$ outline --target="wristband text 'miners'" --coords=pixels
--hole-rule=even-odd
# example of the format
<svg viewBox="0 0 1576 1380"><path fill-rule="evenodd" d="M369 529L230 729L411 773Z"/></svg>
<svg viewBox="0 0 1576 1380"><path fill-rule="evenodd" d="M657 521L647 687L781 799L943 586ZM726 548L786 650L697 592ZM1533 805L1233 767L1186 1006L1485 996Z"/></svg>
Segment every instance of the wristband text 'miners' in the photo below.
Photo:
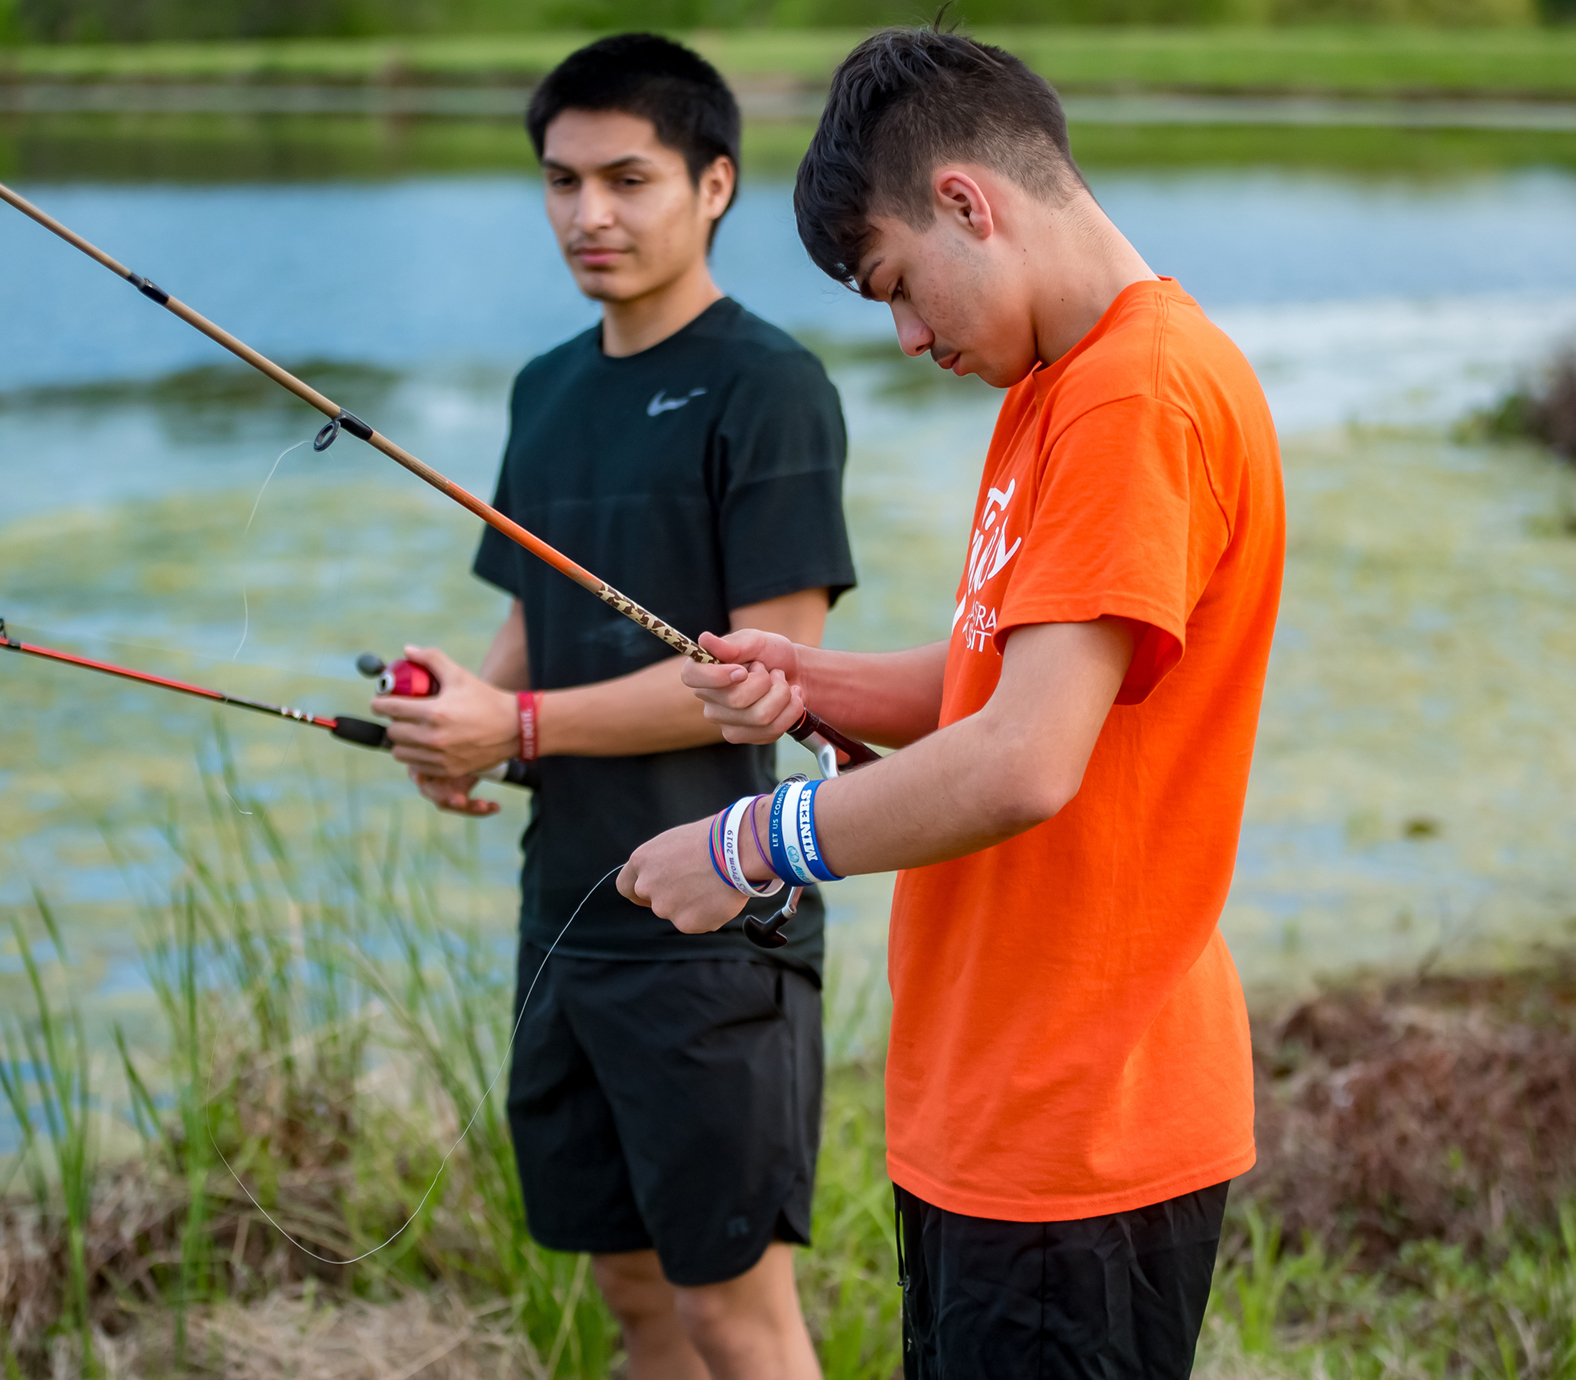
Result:
<svg viewBox="0 0 1576 1380"><path fill-rule="evenodd" d="M786 883L791 891L781 910L767 922L748 915L743 926L750 941L762 948L780 947L788 943L780 929L795 912L805 886L844 879L827 866L821 853L815 822L815 796L825 781L809 781L798 774L779 784L771 799L767 842L763 844L754 822L755 807L763 796L742 797L714 817L709 834L710 861L720 880L749 898L773 895ZM754 884L745 876L739 854L739 839L744 819L749 818L757 850L775 875L768 883Z"/></svg>

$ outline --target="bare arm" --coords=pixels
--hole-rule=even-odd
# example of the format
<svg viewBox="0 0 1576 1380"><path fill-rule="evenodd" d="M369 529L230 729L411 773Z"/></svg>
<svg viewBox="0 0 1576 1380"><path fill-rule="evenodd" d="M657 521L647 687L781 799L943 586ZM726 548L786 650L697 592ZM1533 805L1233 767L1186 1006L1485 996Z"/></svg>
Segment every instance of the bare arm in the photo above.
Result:
<svg viewBox="0 0 1576 1380"><path fill-rule="evenodd" d="M817 795L817 831L828 866L843 875L926 865L987 848L1052 818L1076 795L1090 756L1131 659L1135 636L1124 620L1104 619L1089 623L1033 625L1014 632L1007 641L998 689L984 708L888 758L828 783ZM619 877L619 890L691 933L715 929L736 914L744 899L714 877L708 859L705 820L665 832L638 849ZM746 846L745 872L756 881L771 876L770 868L750 844ZM757 824L765 829L765 802L760 803Z"/></svg>
<svg viewBox="0 0 1576 1380"><path fill-rule="evenodd" d="M519 740L517 690L529 688L529 665L523 617L517 600L483 661L483 674L477 677L436 649L408 647L407 656L432 670L442 689L438 695L424 700L386 696L373 699L372 711L392 720L389 730L395 758L407 764L426 795L442 806L478 814L494 812L496 803L468 798L475 774L517 753ZM538 722L539 755L627 756L669 751L723 741L722 728L707 721L704 709L680 678L682 658L671 657L631 674L595 684L544 692ZM739 625L771 627L785 637L812 644L820 640L828 605L827 591L817 588L734 610L730 620Z"/></svg>
<svg viewBox="0 0 1576 1380"><path fill-rule="evenodd" d="M517 598L512 603L508 614L498 630L488 651L484 657L479 671L480 679L494 687L512 693L528 690L530 686L530 668L522 603Z"/></svg>
<svg viewBox="0 0 1576 1380"><path fill-rule="evenodd" d="M934 731L939 721L947 647L944 641L895 653L854 653L797 645L769 630L753 628L721 638L703 633L701 643L725 664L683 666L683 680L706 704L707 719L722 726L728 741L765 743L774 740L796 722L806 706L841 731L883 746L902 747Z"/></svg>

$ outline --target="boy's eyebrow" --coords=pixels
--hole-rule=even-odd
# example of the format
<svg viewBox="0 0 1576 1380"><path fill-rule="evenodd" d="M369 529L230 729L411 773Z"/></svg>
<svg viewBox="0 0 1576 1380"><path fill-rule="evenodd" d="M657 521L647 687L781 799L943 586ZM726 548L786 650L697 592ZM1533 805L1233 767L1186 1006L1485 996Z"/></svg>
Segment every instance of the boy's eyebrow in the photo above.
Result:
<svg viewBox="0 0 1576 1380"><path fill-rule="evenodd" d="M870 289L870 280L876 270L884 261L884 256L874 260L869 266L856 280L856 285L860 295L868 300L875 300Z"/></svg>
<svg viewBox="0 0 1576 1380"><path fill-rule="evenodd" d="M635 165L654 166L653 160L643 154L631 153L597 166L593 171L603 173ZM578 175L579 169L549 157L543 157L542 168Z"/></svg>

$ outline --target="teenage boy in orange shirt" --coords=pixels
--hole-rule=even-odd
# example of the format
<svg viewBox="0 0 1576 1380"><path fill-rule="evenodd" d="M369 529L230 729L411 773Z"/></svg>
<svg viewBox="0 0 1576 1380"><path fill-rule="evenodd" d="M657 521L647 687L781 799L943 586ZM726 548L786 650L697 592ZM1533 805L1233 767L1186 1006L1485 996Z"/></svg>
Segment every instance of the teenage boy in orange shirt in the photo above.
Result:
<svg viewBox="0 0 1576 1380"><path fill-rule="evenodd" d="M1249 1032L1239 981L1217 923L1230 882L1283 566L1284 516L1276 436L1262 391L1243 357L1175 281L1156 276L1097 206L1072 159L1056 93L1011 56L953 34L889 31L864 43L841 65L795 192L801 237L822 269L890 307L904 351L1008 390L988 453L949 641L885 656L823 651L758 631L704 639L725 664L683 671L732 742L770 742L807 706L840 728L901 751L821 787L757 800L753 817L768 856L733 821L742 880L899 870L889 938L893 1018L887 1070L888 1163L898 1203L909 1377L1184 1376L1190 1373L1230 1180L1254 1163ZM618 880L621 891L692 934L721 925L744 901L709 859L709 821L671 829L636 850Z"/></svg>

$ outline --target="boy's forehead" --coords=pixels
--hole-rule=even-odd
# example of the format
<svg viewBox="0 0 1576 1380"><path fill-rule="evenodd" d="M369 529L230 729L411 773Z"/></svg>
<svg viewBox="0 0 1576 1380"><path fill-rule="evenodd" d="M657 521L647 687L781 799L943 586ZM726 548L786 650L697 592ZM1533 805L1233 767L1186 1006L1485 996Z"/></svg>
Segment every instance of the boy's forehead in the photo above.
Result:
<svg viewBox="0 0 1576 1380"><path fill-rule="evenodd" d="M562 164L595 167L636 160L652 163L683 162L683 155L660 142L653 122L646 117L616 110L587 110L571 108L562 112L549 123L543 136L543 160Z"/></svg>

